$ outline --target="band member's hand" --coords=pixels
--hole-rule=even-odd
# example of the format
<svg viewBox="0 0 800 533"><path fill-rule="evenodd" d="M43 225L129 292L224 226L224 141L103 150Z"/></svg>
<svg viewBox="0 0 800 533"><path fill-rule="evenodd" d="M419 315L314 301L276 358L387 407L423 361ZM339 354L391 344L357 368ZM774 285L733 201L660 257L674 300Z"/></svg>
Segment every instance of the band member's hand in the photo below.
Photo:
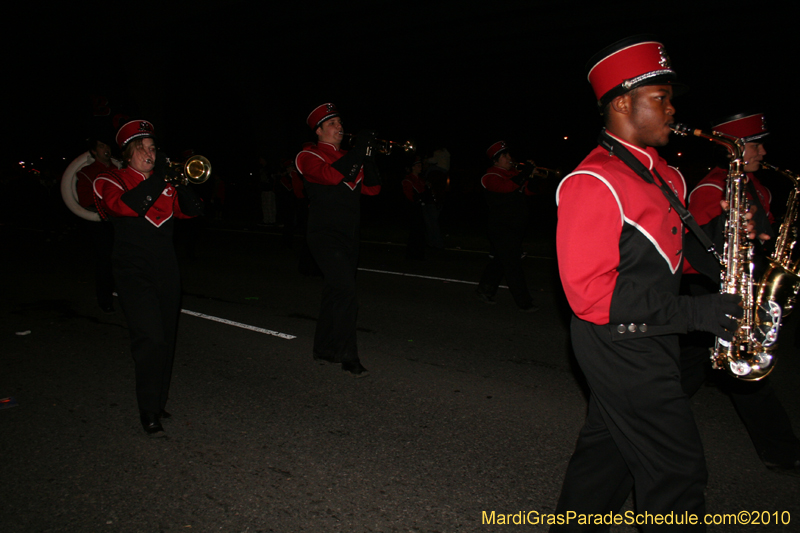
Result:
<svg viewBox="0 0 800 533"><path fill-rule="evenodd" d="M689 331L696 330L709 332L720 338L729 341L733 339L733 334L739 325L735 319L743 316L742 300L740 295L722 293L724 294L713 294L694 297L689 297Z"/></svg>
<svg viewBox="0 0 800 533"><path fill-rule="evenodd" d="M758 210L757 206L751 206L747 213L745 214L745 218L748 222L746 228L748 239L753 240L757 237L762 241L767 241L771 239L770 235L762 231L760 233L756 228L755 215ZM725 200L721 200L720 204L723 210L727 212L730 204Z"/></svg>
<svg viewBox="0 0 800 533"><path fill-rule="evenodd" d="M168 168L168 159L166 155L162 150L158 150L157 152L151 177L154 177L162 179L166 179Z"/></svg>
<svg viewBox="0 0 800 533"><path fill-rule="evenodd" d="M372 157L376 144L376 135L374 131L366 129L363 129L357 134L355 144L353 150L359 154L363 155L365 157Z"/></svg>

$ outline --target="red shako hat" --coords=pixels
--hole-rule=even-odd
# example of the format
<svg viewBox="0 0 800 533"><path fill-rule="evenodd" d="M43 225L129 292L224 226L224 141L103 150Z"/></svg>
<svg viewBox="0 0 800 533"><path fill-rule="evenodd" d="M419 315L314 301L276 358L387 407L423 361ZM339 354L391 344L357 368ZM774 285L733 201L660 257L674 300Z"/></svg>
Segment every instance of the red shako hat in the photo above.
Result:
<svg viewBox="0 0 800 533"><path fill-rule="evenodd" d="M745 142L754 142L768 135L769 133L767 126L765 117L763 113L744 112L726 117L718 121L712 128L715 131L731 136L740 138Z"/></svg>
<svg viewBox="0 0 800 533"><path fill-rule="evenodd" d="M119 147L122 149L131 141L137 138L144 138L148 137L152 138L154 135L154 130L153 126L150 122L143 120L136 120L125 123L119 130L116 136L116 141Z"/></svg>
<svg viewBox="0 0 800 533"><path fill-rule="evenodd" d="M638 35L620 41L605 48L593 56L587 64L587 77L595 93L599 106L603 106L616 97L638 87L648 85L677 85L677 76L671 67L671 63L662 43L655 40L652 36Z"/></svg>
<svg viewBox="0 0 800 533"><path fill-rule="evenodd" d="M494 159L498 155L505 151L508 151L508 147L505 141L501 140L491 145L487 150L486 153L489 158Z"/></svg>
<svg viewBox="0 0 800 533"><path fill-rule="evenodd" d="M320 125L324 121L334 117L340 116L335 105L331 103L325 103L315 108L308 116L307 123L312 130L316 130Z"/></svg>

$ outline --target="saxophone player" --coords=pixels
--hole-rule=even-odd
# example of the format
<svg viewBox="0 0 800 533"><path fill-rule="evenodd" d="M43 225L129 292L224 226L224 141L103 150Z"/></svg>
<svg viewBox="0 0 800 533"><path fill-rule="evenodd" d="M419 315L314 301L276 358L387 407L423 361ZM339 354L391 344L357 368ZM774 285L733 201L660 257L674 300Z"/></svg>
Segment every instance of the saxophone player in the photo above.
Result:
<svg viewBox="0 0 800 533"><path fill-rule="evenodd" d="M555 514L617 514L633 489L638 512L702 515L705 511L706 466L702 446L689 401L681 389L679 333L702 329L731 340L737 322L726 315L742 317L738 295L714 294L696 298L678 295L684 252L684 227L678 211L684 209L686 186L682 175L659 156L656 148L668 144L675 108L671 102L678 80L662 44L643 35L618 42L593 56L586 68L605 125L597 146L572 173L564 178L557 189L558 218L557 237L558 266L564 290L573 312L571 332L573 350L591 391L586 419L566 472ZM574 522L554 525L550 531L588 531L594 528ZM695 527L683 523L674 530L704 530L703 524Z"/></svg>
<svg viewBox="0 0 800 533"><path fill-rule="evenodd" d="M755 382L736 380L723 371L710 373L719 389L727 393L746 427L759 456L766 467L778 473L800 476L800 441L794 433L788 416L776 393L769 377ZM740 138L745 142L743 170L746 174L748 198L756 207L753 219L758 237L763 241L774 240L775 235L770 225L775 222L770 205L772 196L768 188L761 183L756 174L766 153L763 142L769 133L763 112L743 112L720 119L711 127L715 131ZM697 186L689 195L689 210L701 225L710 222L722 213L720 202L723 198L727 173L727 169L717 166ZM687 395L692 396L704 382L708 369L708 349L715 341L707 334L693 334L685 338L682 349L682 383ZM709 294L718 291L716 282L699 275L691 275L686 278L688 289L694 294ZM763 248L756 247L757 254L764 258Z"/></svg>

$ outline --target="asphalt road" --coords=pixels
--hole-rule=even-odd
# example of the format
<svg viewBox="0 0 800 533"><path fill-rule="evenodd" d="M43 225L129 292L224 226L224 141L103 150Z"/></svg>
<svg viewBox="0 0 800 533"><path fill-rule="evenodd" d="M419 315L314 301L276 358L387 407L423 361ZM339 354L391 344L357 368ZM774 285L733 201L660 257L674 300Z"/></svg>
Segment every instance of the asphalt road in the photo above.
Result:
<svg viewBox="0 0 800 533"><path fill-rule="evenodd" d="M530 241L524 266L540 312L532 314L517 312L508 291L501 291L493 307L478 301L473 292L487 255L464 250L483 240L448 238L453 247L425 261L407 262L402 246L384 243L386 231L365 233L359 272L359 347L370 377L355 380L335 366L312 362L311 348L322 283L298 273L295 251L280 249L278 236L267 231L202 229L194 259L179 242L185 309L293 336L289 339L189 315L181 316L166 438L147 438L138 423L127 331L123 314L104 315L94 302L91 265L77 233L51 234L5 226L0 229L4 248L0 342L0 398L13 397L19 405L0 410L0 529L3 533L72 531L147 532L167 531L284 532L422 532L546 531L544 526L484 524L484 514L552 513L585 410L585 395L568 346L567 318L550 241ZM800 479L778 475L763 468L728 398L712 387L704 387L692 400L709 462L708 509L712 513L768 512L772 525L710 526L709 531L800 531ZM786 328L774 380L796 427L800 429L798 382L800 371L792 328ZM636 531L621 525L611 531Z"/></svg>

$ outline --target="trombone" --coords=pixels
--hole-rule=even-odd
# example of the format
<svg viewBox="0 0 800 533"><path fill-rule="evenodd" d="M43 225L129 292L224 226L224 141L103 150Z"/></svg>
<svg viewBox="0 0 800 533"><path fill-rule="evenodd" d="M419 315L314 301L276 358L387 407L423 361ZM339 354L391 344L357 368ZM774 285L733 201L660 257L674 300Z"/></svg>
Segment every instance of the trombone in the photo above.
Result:
<svg viewBox="0 0 800 533"><path fill-rule="evenodd" d="M410 140L403 143L399 143L394 141L389 141L380 139L376 139L375 149L381 154L386 155L390 155L394 146L401 148L406 153L412 153L416 152L416 144ZM348 137L351 145L354 145L357 134L343 133L343 135Z"/></svg>

